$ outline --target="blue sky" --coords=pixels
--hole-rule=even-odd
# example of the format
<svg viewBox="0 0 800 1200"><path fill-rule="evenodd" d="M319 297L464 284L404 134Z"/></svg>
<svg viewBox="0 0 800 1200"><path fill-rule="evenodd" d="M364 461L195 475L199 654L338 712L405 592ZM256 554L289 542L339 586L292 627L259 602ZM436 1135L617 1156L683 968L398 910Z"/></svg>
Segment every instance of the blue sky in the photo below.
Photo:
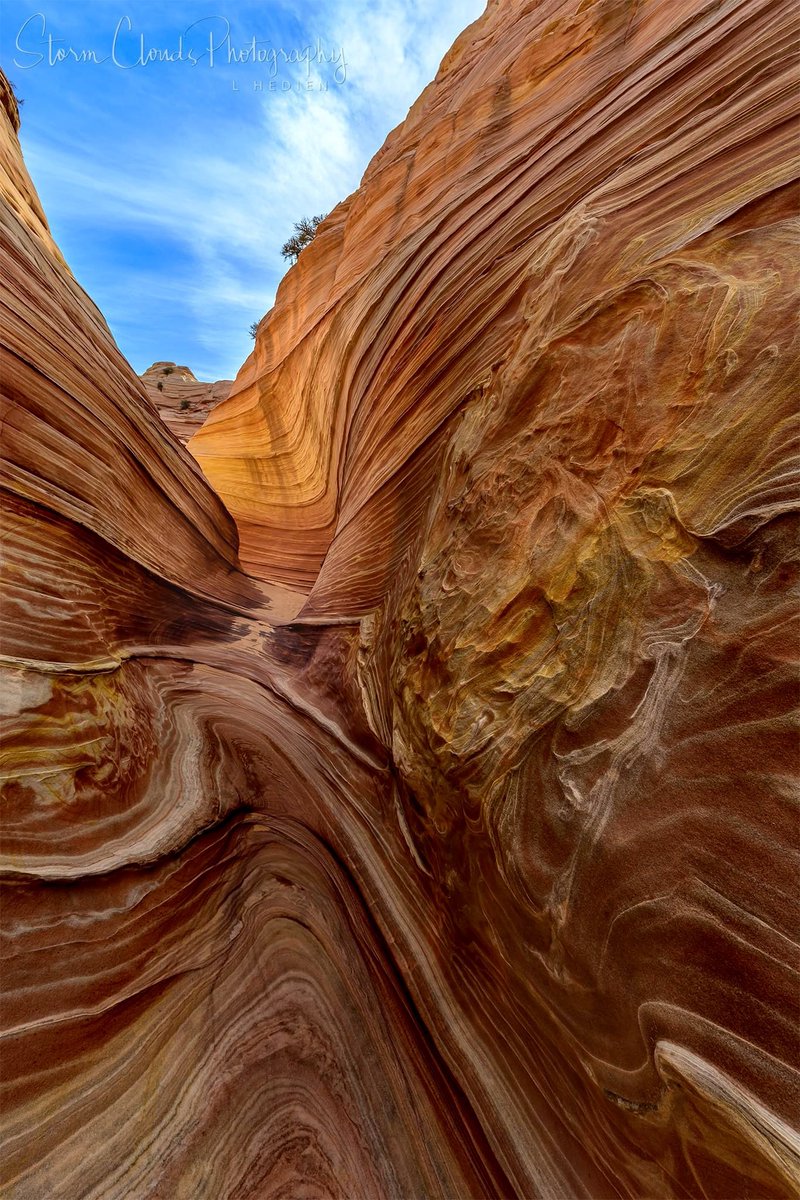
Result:
<svg viewBox="0 0 800 1200"><path fill-rule="evenodd" d="M187 364L202 379L232 377L252 347L248 327L269 308L286 265L279 252L298 217L327 211L357 187L367 163L425 86L458 33L482 12L484 0L82 0L3 0L0 16L0 60L23 102L21 137L24 155L56 238L75 275L103 311L122 351L140 373L158 359ZM287 62L284 58L310 47L321 49L329 62ZM252 38L266 60L252 63Z"/></svg>

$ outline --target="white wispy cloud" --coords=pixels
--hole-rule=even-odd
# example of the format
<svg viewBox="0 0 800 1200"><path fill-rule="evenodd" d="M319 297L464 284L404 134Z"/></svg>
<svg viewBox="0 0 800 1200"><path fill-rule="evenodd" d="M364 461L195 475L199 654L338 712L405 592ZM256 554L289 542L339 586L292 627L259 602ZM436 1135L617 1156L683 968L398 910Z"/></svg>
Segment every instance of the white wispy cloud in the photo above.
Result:
<svg viewBox="0 0 800 1200"><path fill-rule="evenodd" d="M268 309L285 268L279 249L300 216L328 211L356 187L370 158L434 74L441 59L461 29L480 14L484 0L339 0L315 9L298 4L293 15L307 36L344 49L348 77L337 87L322 67L312 71L312 84L328 83L327 91L252 92L252 79L242 80L241 118L216 126L210 119L171 124L167 113L160 127L137 123L136 113L125 113L124 153L120 152L120 117L111 98L103 113L86 112L91 135L63 145L57 127L45 135L35 129L23 143L31 172L79 278L106 314L124 352L141 372L153 359L180 358L204 378L231 376L250 349L248 326ZM115 235L148 247L135 262L126 261L123 246L109 269L109 242Z"/></svg>

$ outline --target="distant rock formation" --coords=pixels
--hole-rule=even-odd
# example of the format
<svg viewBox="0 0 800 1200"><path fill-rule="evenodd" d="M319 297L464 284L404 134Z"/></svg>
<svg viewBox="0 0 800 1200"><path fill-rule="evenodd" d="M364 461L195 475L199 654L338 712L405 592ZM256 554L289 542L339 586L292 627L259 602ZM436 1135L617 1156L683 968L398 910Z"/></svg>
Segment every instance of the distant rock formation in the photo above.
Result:
<svg viewBox="0 0 800 1200"><path fill-rule="evenodd" d="M148 395L155 405L162 419L175 435L184 443L199 429L213 408L229 394L233 380L223 380L212 383L199 382L188 367L165 361L155 363L142 374L141 378Z"/></svg>
<svg viewBox="0 0 800 1200"><path fill-rule="evenodd" d="M796 143L792 0L496 0L458 40L432 83L286 277L231 391L184 448L154 414L152 386L206 388L157 364L139 380L58 253L20 154L12 120L2 120L0 247L4 481L2 961L2 1197L17 1200L785 1200L798 1189L797 654L798 585Z"/></svg>

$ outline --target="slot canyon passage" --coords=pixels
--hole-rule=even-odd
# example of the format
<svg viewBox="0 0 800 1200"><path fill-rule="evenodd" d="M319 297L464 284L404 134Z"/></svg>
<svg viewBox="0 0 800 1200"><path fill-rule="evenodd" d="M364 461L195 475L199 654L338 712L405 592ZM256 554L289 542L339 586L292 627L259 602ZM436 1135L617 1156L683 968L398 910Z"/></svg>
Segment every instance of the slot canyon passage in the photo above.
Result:
<svg viewBox="0 0 800 1200"><path fill-rule="evenodd" d="M789 45L798 9L784 0L496 0L459 38L425 91L287 275L232 388L185 446L166 425L58 250L19 151L17 103L4 86L2 149L3 606L2 1195L7 1200L534 1200L683 1197L770 1200L798 1195L796 700L797 480L792 474L797 396L796 81Z"/></svg>

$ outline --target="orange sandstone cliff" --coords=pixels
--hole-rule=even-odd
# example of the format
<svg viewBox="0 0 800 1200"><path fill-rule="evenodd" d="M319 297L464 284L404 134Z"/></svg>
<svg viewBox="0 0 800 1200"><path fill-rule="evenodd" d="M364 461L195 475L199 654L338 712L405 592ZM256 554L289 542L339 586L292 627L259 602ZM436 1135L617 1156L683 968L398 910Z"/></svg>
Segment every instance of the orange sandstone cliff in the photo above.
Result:
<svg viewBox="0 0 800 1200"><path fill-rule="evenodd" d="M797 209L791 4L782 0L492 0L369 167L359 190L331 214L285 280L232 389L185 448L169 431L55 246L19 153L12 100L2 130L3 633L2 1192L13 1200L164 1198L411 1200L785 1199L798 1192L797 701Z"/></svg>

